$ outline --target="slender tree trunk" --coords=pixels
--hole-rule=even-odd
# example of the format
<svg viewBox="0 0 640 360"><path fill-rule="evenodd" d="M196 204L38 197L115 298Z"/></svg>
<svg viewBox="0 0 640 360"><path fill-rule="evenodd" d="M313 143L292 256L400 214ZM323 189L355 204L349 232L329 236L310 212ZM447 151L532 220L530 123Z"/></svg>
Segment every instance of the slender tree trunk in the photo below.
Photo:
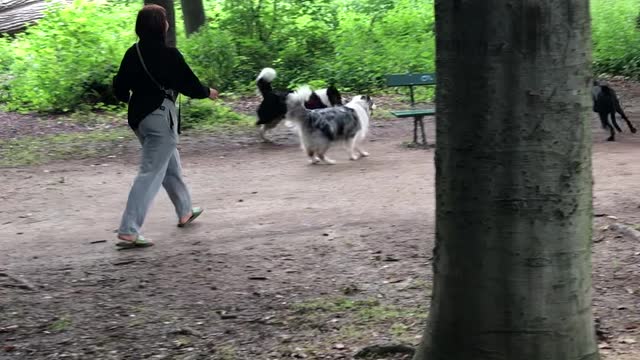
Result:
<svg viewBox="0 0 640 360"><path fill-rule="evenodd" d="M589 106L591 46L589 0L477 0L436 0L437 77L436 222L436 244L434 252L434 287L429 320L415 360L593 360L599 359L591 309L591 248L592 214L591 141Z"/></svg>
<svg viewBox="0 0 640 360"><path fill-rule="evenodd" d="M255 9L255 18L254 22L258 38L261 42L265 42L267 40L266 39L264 35L264 30L262 22L262 9L264 4L264 0L258 0L258 3L256 8ZM276 14L273 15L276 16Z"/></svg>
<svg viewBox="0 0 640 360"><path fill-rule="evenodd" d="M191 35L191 34L196 32L199 28L205 24L205 12L202 0L181 0L185 29L187 36Z"/></svg>
<svg viewBox="0 0 640 360"><path fill-rule="evenodd" d="M175 15L174 0L144 0L144 4L156 4L164 7L167 12L167 16L170 24L166 39L168 47L169 46L175 47L177 42L176 39L176 28Z"/></svg>

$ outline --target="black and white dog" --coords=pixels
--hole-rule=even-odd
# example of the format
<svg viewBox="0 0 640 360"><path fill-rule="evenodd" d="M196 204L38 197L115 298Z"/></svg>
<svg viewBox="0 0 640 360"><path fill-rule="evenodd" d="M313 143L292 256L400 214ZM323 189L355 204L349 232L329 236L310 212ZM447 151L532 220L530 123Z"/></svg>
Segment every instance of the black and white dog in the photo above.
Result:
<svg viewBox="0 0 640 360"><path fill-rule="evenodd" d="M361 156L365 157L370 155L360 147L367 134L371 115L375 105L368 95L356 95L347 105L313 110L305 108L304 101L310 96L311 88L304 86L287 96L287 119L294 123L299 135L302 149L309 158L311 164L316 164L323 161L329 164L335 164L334 160L329 159L325 154L334 142L344 142L347 146L351 160L356 160Z"/></svg>
<svg viewBox="0 0 640 360"><path fill-rule="evenodd" d="M606 84L602 84L596 80L594 80L592 89L593 111L599 114L599 115L603 129L610 129L610 135L607 141L615 141L615 134L614 127L618 132L622 132L616 121L616 111L620 114L627 124L632 133L636 133L637 130L629 120L622 109L618 98L614 90ZM611 116L611 122L610 124L608 117Z"/></svg>
<svg viewBox="0 0 640 360"><path fill-rule="evenodd" d="M276 71L271 68L264 68L257 77L256 82L257 87L262 95L263 99L257 110L257 118L256 126L260 126L260 135L263 140L266 140L265 135L266 131L274 128L285 118L287 111L287 95L293 92L290 90L274 90L271 84L276 77ZM330 107L338 105L342 105L341 95L335 86L329 86L328 88L316 91L312 91L305 100L304 106L309 109L317 109Z"/></svg>

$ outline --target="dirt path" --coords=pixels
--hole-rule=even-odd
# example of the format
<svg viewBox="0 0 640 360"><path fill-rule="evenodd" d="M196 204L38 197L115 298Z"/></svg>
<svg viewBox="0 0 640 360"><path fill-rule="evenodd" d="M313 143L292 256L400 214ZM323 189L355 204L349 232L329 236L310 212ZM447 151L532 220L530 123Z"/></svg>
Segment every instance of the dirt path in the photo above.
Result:
<svg viewBox="0 0 640 360"><path fill-rule="evenodd" d="M185 172L196 202L207 210L192 228L179 229L166 194L160 194L147 219L145 235L155 240L158 246L142 251L114 251L113 238L138 158L64 163L34 168L3 170L0 174L0 267L19 279L0 277L0 335L0 359L280 359L285 358L348 359L363 345L392 341L417 342L424 319L431 283L430 262L434 228L434 187L433 150L410 150L400 145L410 137L410 123L393 121L375 126L369 147L371 158L349 163L342 151L333 151L338 166L308 166L293 138L282 132L278 137L279 145L258 144L249 136L234 139L200 138L184 139ZM603 143L605 133L594 128L595 213L617 216L617 221L603 216L596 218L594 259L595 305L604 352L616 356L633 356L640 333L640 242L601 228L613 221L640 224L640 148L640 137L622 135L617 143ZM638 107L629 107L630 115L640 112ZM434 134L431 122L427 133Z"/></svg>

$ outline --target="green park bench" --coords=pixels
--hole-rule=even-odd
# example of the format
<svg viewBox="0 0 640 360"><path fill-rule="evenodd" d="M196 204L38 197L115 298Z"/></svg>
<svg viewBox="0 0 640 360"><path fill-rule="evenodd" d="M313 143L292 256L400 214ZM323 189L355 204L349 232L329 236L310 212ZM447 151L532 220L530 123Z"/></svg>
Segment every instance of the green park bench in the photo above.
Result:
<svg viewBox="0 0 640 360"><path fill-rule="evenodd" d="M405 110L392 110L391 113L398 118L414 118L414 129L413 144L418 146L418 127L420 127L422 138L422 146L427 146L427 143L423 119L426 116L434 116L437 110L433 109L427 109L415 108L414 90L414 86L431 86L435 85L435 74L431 73L425 73L421 74L394 74L386 75L386 83L388 87L395 87L408 86L410 91L411 109Z"/></svg>

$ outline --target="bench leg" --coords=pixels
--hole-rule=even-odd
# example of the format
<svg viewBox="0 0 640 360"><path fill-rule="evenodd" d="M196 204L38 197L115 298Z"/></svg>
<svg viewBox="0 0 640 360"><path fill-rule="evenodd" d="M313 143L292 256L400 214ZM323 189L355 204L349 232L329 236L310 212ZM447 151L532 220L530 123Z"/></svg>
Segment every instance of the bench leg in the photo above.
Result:
<svg viewBox="0 0 640 360"><path fill-rule="evenodd" d="M421 131L422 139L422 144L425 146L427 146L427 142L426 137L424 125L423 118L422 116L418 117L417 118L417 119L419 123Z"/></svg>
<svg viewBox="0 0 640 360"><path fill-rule="evenodd" d="M413 143L416 144L417 144L418 138L417 131L418 125L418 121L417 117L414 117L414 124L413 139Z"/></svg>

